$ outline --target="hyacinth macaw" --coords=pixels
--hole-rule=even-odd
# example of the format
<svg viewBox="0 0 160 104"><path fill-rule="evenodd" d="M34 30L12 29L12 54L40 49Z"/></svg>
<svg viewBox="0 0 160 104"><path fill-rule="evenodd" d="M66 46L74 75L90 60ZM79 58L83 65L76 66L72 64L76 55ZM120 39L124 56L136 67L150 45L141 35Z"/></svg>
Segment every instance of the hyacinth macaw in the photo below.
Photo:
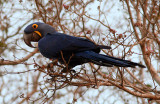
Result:
<svg viewBox="0 0 160 104"><path fill-rule="evenodd" d="M87 39L82 38L78 37L71 36L63 33L58 32L51 26L47 24L39 22L34 22L26 27L24 30L24 41L28 46L32 47L34 46L30 43L33 42L38 42L38 47L40 52L43 56L48 58L51 59L58 59L58 61L62 64L67 64L68 68L72 68L78 65L82 65L80 64L91 62L98 65L102 66L113 67L111 66L124 67L133 67L138 66L142 68L145 68L145 66L139 63L128 61L130 60L125 60L106 55L100 54L99 53L101 49L108 49L112 48L110 46L98 45Z"/></svg>

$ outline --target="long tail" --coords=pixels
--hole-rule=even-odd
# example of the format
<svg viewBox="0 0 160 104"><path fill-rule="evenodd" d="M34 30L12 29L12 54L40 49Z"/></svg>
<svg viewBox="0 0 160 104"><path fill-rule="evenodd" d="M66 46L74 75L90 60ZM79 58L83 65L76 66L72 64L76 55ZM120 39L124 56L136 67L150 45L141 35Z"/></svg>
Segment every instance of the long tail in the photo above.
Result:
<svg viewBox="0 0 160 104"><path fill-rule="evenodd" d="M99 65L111 67L113 66L124 67L133 67L138 66L144 68L145 68L145 66L141 64L133 62L126 60L125 60L118 58L113 57L106 55L99 54L92 51L83 51L85 52L76 53L75 55L86 59L87 60L96 64Z"/></svg>

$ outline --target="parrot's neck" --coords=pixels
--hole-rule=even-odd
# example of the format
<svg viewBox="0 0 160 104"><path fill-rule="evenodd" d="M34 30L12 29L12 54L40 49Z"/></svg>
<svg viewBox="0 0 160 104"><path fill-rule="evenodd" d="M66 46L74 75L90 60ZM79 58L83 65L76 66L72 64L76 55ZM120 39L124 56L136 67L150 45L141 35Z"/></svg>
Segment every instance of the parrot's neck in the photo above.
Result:
<svg viewBox="0 0 160 104"><path fill-rule="evenodd" d="M42 32L43 37L44 36L48 34L49 32L51 34L57 32L52 26L48 25L45 26L48 27L44 29L46 30Z"/></svg>

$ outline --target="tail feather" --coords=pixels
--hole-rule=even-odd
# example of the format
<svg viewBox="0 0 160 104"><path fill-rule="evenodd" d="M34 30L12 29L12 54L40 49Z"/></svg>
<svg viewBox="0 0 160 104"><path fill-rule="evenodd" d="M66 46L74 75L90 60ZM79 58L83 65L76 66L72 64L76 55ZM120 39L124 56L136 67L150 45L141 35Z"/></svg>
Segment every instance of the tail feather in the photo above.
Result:
<svg viewBox="0 0 160 104"><path fill-rule="evenodd" d="M131 61L118 58L106 55L102 55L105 56L112 58L116 60L122 61L126 63L131 64L135 66L140 66L138 67L147 68L145 66L139 63L133 62Z"/></svg>
<svg viewBox="0 0 160 104"><path fill-rule="evenodd" d="M111 67L113 66L124 67L133 67L138 66L144 68L145 68L145 66L138 63L132 62L130 61L117 58L106 55L99 54L92 51L83 51L85 52L76 53L76 56L82 57L90 61L91 62L92 62L99 65Z"/></svg>
<svg viewBox="0 0 160 104"><path fill-rule="evenodd" d="M111 49L111 47L110 46L100 45L96 45L101 49Z"/></svg>

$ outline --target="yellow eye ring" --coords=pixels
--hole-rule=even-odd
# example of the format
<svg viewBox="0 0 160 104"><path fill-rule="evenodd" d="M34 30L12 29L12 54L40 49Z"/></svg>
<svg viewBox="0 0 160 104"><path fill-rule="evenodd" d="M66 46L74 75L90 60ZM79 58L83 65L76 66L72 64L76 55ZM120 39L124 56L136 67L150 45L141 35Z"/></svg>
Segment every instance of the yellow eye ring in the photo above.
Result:
<svg viewBox="0 0 160 104"><path fill-rule="evenodd" d="M36 28L37 30L38 26L37 24L33 24L32 26L35 30Z"/></svg>

